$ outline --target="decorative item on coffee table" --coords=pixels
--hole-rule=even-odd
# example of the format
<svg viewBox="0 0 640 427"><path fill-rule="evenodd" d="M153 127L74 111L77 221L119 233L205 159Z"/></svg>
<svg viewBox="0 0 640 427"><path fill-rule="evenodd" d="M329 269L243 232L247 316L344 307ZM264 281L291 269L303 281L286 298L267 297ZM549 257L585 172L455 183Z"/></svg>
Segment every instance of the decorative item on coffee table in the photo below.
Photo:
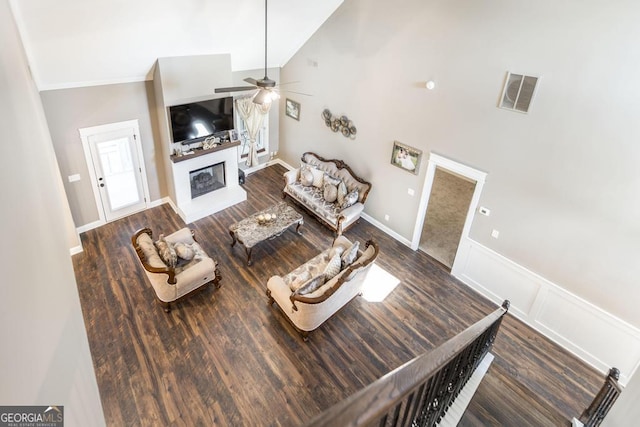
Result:
<svg viewBox="0 0 640 427"><path fill-rule="evenodd" d="M236 223L232 224L229 228L229 232L232 238L232 248L237 241L244 245L247 256L247 264L249 267L252 263L251 255L253 247L261 242L278 237L291 226L297 223L295 233L300 234L299 227L303 224L303 216L285 202L281 202L264 210L257 212L246 218Z"/></svg>

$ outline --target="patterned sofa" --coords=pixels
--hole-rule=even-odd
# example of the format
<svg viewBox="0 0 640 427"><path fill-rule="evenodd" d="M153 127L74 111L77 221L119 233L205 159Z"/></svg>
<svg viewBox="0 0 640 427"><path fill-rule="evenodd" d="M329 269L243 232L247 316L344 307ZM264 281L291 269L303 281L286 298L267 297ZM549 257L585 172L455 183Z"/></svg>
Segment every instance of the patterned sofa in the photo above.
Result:
<svg viewBox="0 0 640 427"><path fill-rule="evenodd" d="M283 276L273 276L268 280L266 293L270 304L276 303L287 318L307 342L309 332L316 329L354 298L362 293L363 283L379 252L377 244L371 240L366 243L364 250L360 250L359 242L352 243L345 236L338 236L330 248Z"/></svg>
<svg viewBox="0 0 640 427"><path fill-rule="evenodd" d="M296 202L318 218L325 225L339 235L359 219L363 211L365 202L371 188L371 184L354 174L350 167L340 160L327 160L311 152L303 153L301 167L293 170L287 171L284 175L285 185L283 191L283 199L288 195Z"/></svg>

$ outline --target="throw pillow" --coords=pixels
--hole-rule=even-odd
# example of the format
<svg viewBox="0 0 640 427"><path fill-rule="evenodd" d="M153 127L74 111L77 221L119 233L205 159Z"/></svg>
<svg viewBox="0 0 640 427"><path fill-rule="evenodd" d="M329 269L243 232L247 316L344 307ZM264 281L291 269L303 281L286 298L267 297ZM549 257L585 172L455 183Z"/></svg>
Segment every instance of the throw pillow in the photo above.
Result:
<svg viewBox="0 0 640 427"><path fill-rule="evenodd" d="M324 186L324 192L323 196L325 201L329 203L334 203L337 199L338 189L337 191L337 186L330 183L325 183Z"/></svg>
<svg viewBox="0 0 640 427"><path fill-rule="evenodd" d="M290 291L294 292L302 285L311 278L311 273L307 270L302 271L298 274L294 272L290 273L283 278L284 282L289 285Z"/></svg>
<svg viewBox="0 0 640 427"><path fill-rule="evenodd" d="M346 195L343 202L341 206L343 210L351 206L357 202L359 194L358 195L358 190L356 189Z"/></svg>
<svg viewBox="0 0 640 427"><path fill-rule="evenodd" d="M334 177L327 173L324 173L324 177L323 179L325 184L329 183L329 184L333 185L338 186L341 181L339 178Z"/></svg>
<svg viewBox="0 0 640 427"><path fill-rule="evenodd" d="M326 278L326 282L332 279L340 272L341 268L341 259L340 255L336 253L330 260L323 272Z"/></svg>
<svg viewBox="0 0 640 427"><path fill-rule="evenodd" d="M166 241L163 234L161 234L158 239L155 243L155 245L161 258L166 265L172 268L176 266L177 262L177 255L173 247L170 243Z"/></svg>
<svg viewBox="0 0 640 427"><path fill-rule="evenodd" d="M329 252L329 257L330 259L334 257L336 254L340 256L344 251L345 248L341 245L337 245L337 246L332 247Z"/></svg>
<svg viewBox="0 0 640 427"><path fill-rule="evenodd" d="M339 206L343 206L344 200L348 192L347 189L346 185L344 181L340 181L339 186L338 184L337 202Z"/></svg>
<svg viewBox="0 0 640 427"><path fill-rule="evenodd" d="M320 287L325 283L325 274L321 274L311 279L301 286L300 286L296 292L297 294L302 295L308 294L313 292Z"/></svg>
<svg viewBox="0 0 640 427"><path fill-rule="evenodd" d="M174 245L174 249L178 257L184 260L188 261L193 259L195 254L195 252L191 246L186 244L182 242L179 242Z"/></svg>
<svg viewBox="0 0 640 427"><path fill-rule="evenodd" d="M343 269L352 264L355 260L357 256L359 247L359 241L355 241L349 248L345 250L341 257L341 265L342 269Z"/></svg>
<svg viewBox="0 0 640 427"><path fill-rule="evenodd" d="M311 186L313 183L313 173L308 169L302 169L300 173L300 183L304 186Z"/></svg>
<svg viewBox="0 0 640 427"><path fill-rule="evenodd" d="M313 175L313 186L317 187L318 188L323 188L324 172L314 167L313 167L310 169Z"/></svg>

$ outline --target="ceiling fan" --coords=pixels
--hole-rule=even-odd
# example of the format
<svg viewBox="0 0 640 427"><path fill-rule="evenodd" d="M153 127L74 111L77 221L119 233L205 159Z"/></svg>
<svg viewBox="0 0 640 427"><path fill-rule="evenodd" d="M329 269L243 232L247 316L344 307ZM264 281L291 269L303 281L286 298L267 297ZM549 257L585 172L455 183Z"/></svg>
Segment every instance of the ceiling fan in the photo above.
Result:
<svg viewBox="0 0 640 427"><path fill-rule="evenodd" d="M276 82L267 76L267 0L265 0L265 65L264 69L265 73L263 78L258 80L251 78L246 78L243 80L253 86L242 86L218 88L215 89L215 93L232 92L240 91L257 90L257 91L253 98L253 103L260 104L268 103L280 97L274 89L276 86Z"/></svg>
<svg viewBox="0 0 640 427"><path fill-rule="evenodd" d="M265 46L264 53L265 57L264 76L262 79L257 80L253 78L245 78L244 81L252 85L250 86L241 86L216 88L214 92L220 93L255 90L257 91L253 97L253 102L260 105L272 102L280 97L276 89L277 87L276 82L267 76L267 0L265 0ZM311 95L297 92L291 92L302 95L309 96Z"/></svg>

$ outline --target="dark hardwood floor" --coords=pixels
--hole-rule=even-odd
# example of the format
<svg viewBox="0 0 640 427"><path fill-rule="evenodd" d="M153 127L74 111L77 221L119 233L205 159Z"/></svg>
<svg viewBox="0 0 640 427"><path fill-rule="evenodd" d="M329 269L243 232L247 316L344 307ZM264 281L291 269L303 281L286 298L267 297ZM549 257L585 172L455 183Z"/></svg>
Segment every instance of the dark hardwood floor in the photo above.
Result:
<svg viewBox="0 0 640 427"><path fill-rule="evenodd" d="M275 306L268 306L264 286L272 274L285 274L331 244L333 234L297 207L305 219L301 237L290 231L253 249L253 266L247 267L243 247L230 247L229 225L280 200L284 168L276 164L246 177L247 201L190 224L203 248L218 261L223 284L220 290L210 286L174 306L168 315L157 302L128 239L139 228L149 225L155 234L170 233L185 225L167 204L81 234L84 252L72 257L106 421L109 426L151 425L297 426L420 353L431 350L495 309L494 305L451 276L443 266L425 254L411 250L363 220L345 234L350 239L363 242L373 237L382 249L377 265L401 280L399 286L382 302L370 302L358 297L312 334L306 344ZM496 358L460 424L464 426L507 425L568 425L570 418L580 414L594 396L605 377L508 314L492 350Z"/></svg>

